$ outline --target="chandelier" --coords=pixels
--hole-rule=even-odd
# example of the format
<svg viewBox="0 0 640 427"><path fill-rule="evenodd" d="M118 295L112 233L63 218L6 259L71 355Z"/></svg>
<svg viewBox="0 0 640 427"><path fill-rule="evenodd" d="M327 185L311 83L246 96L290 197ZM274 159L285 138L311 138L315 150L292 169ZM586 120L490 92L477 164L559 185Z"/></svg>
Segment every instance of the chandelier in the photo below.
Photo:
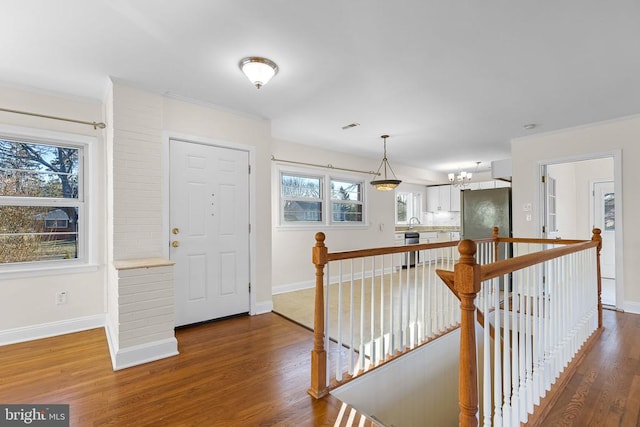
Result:
<svg viewBox="0 0 640 427"><path fill-rule="evenodd" d="M448 179L450 183L454 186L464 188L469 187L473 174L472 172L460 171L457 174L453 173L448 173ZM481 162L476 162L476 172L478 168Z"/></svg>
<svg viewBox="0 0 640 427"><path fill-rule="evenodd" d="M390 135L382 135L381 137L384 142L384 156L382 160L378 169L375 174L376 177L381 175L380 171L384 166L384 179L375 179L369 182L373 186L378 190L383 191L389 191L395 189L401 182L401 180L398 180L389 163L387 158L386 151L386 140ZM387 176L387 167L391 173L394 179L388 179Z"/></svg>

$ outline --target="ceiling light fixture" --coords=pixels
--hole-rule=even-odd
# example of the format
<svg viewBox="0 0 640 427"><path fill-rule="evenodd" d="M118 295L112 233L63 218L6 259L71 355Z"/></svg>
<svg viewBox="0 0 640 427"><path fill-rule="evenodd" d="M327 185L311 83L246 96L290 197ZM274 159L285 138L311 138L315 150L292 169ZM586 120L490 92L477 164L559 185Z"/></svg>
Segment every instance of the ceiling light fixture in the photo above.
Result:
<svg viewBox="0 0 640 427"><path fill-rule="evenodd" d="M271 80L270 79L276 75L279 69L276 63L268 59L260 57L245 57L239 63L239 67L242 71L256 88L259 89Z"/></svg>
<svg viewBox="0 0 640 427"><path fill-rule="evenodd" d="M473 173L464 171L460 171L457 175L453 173L448 173L448 179L451 184L455 186L458 186L462 188L469 186L473 175ZM476 173L481 162L476 162L476 167L475 171Z"/></svg>
<svg viewBox="0 0 640 427"><path fill-rule="evenodd" d="M398 180L389 163L387 158L386 151L386 140L390 135L382 135L381 137L384 142L384 156L377 171L375 175L376 177L380 175L380 170L384 167L384 179L374 179L369 183L373 186L378 190L383 191L389 191L395 189L401 182L401 180ZM387 179L387 167L393 175L394 179Z"/></svg>
<svg viewBox="0 0 640 427"><path fill-rule="evenodd" d="M532 123L531 124L527 124L523 125L524 129L528 130L532 130L532 129L536 128L537 125Z"/></svg>

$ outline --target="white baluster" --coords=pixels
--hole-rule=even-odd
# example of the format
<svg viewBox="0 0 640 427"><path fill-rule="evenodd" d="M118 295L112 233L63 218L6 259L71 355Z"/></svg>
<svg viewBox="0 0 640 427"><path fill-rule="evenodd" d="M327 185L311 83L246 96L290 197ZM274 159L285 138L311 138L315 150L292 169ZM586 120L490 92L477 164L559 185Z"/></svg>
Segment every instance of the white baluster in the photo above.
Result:
<svg viewBox="0 0 640 427"><path fill-rule="evenodd" d="M329 324L330 320L329 311L329 287L330 269L331 263L327 263L326 267L326 271L324 289L324 301L325 305L324 310L325 324L324 347L327 353L325 372L326 372L326 384L330 384L330 378L331 354L329 343Z"/></svg>
<svg viewBox="0 0 640 427"><path fill-rule="evenodd" d="M503 376L503 394L504 400L503 411L504 424L511 427L511 359L510 355L511 349L510 337L511 333L510 324L510 312L511 302L508 287L508 275L503 276L504 290L504 307L503 311L504 315L504 332L503 337L504 343Z"/></svg>
<svg viewBox="0 0 640 427"><path fill-rule="evenodd" d="M354 270L353 259L350 259L350 269L351 273L350 278L350 287L349 310L349 349L348 370L350 376L354 374L354 340L355 331L354 330L354 298Z"/></svg>
<svg viewBox="0 0 640 427"><path fill-rule="evenodd" d="M342 378L342 360L341 356L342 342L342 332L343 328L342 323L342 297L343 275L343 264L341 260L338 264L339 267L337 293L338 291L338 300L337 317L338 321L337 325L338 329L337 334L337 345L336 368L336 379L341 382ZM329 305L328 300L326 305Z"/></svg>
<svg viewBox="0 0 640 427"><path fill-rule="evenodd" d="M377 366L377 359L375 341L375 280L375 257L371 257L372 269L370 276L371 278L371 289L370 293L371 297L370 312L370 352L371 362L373 366Z"/></svg>
<svg viewBox="0 0 640 427"><path fill-rule="evenodd" d="M482 289L483 301L482 310L484 318L483 331L483 377L482 381L483 389L483 418L485 427L491 427L491 354L490 331L491 326L489 319L490 319L489 294L490 282L482 282Z"/></svg>
<svg viewBox="0 0 640 427"><path fill-rule="evenodd" d="M360 351L359 357L360 363L360 372L364 371L366 367L365 363L366 359L365 340L365 331L364 327L365 323L365 260L363 257L361 260L361 286L360 309L360 343L359 347Z"/></svg>
<svg viewBox="0 0 640 427"><path fill-rule="evenodd" d="M503 424L502 409L503 396L501 384L503 383L502 378L502 344L501 335L505 335L509 332L504 329L504 334L501 328L500 293L500 280L494 277L491 282L493 290L494 304L495 311L494 322L494 356L493 360L494 386L494 410L493 425L496 427L501 427Z"/></svg>

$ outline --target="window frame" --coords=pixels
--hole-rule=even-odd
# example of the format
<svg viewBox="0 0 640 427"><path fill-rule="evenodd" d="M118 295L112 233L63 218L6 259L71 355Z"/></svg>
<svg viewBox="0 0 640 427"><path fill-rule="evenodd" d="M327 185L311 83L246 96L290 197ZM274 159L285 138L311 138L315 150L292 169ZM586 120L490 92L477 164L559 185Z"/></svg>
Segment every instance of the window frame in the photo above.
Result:
<svg viewBox="0 0 640 427"><path fill-rule="evenodd" d="M6 263L0 264L0 279L81 272L98 270L95 258L96 250L96 240L95 236L96 224L94 202L90 195L95 193L94 183L95 172L94 147L97 141L95 137L85 135L0 124L0 137L7 140L41 145L58 146L78 149L78 198L61 198L14 196L0 196L0 205L26 206L78 207L77 258Z"/></svg>
<svg viewBox="0 0 640 427"><path fill-rule="evenodd" d="M417 191L396 191L395 196L395 224L400 225L407 225L412 217L416 217L422 222L421 214L422 216L422 206L424 202L424 193ZM407 219L404 221L399 221L398 217L399 213L398 208L398 197L403 195L406 196L407 201L406 204L406 213Z"/></svg>
<svg viewBox="0 0 640 427"><path fill-rule="evenodd" d="M278 205L278 222L277 227L285 229L324 229L328 228L355 229L363 229L368 227L367 215L368 215L366 179L357 175L341 174L337 174L327 171L279 165L276 169L277 187L278 191L277 195ZM283 198L282 191L282 175L298 176L308 178L316 178L320 179L320 190L321 194L319 199L312 199L317 200L321 203L321 209L322 221L305 221L287 222L284 218L284 204L285 200L291 200ZM334 181L348 182L356 184L360 184L361 192L361 201L345 201L335 200L331 198L331 183ZM333 202L356 204L362 205L362 221L333 221Z"/></svg>

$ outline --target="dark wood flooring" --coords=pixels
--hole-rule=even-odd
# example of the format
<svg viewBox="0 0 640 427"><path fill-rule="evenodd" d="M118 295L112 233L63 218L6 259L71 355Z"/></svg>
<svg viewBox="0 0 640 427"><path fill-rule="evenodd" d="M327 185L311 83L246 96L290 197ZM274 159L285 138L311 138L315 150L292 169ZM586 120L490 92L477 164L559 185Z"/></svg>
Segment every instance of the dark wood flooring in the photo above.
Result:
<svg viewBox="0 0 640 427"><path fill-rule="evenodd" d="M0 403L70 403L71 426L333 426L342 402L331 396L318 402L307 395L310 367L311 332L275 314L265 315L237 318L176 331L181 355L116 372L112 371L104 330L98 329L57 337L0 347ZM640 315L604 311L605 329L543 423L548 426L640 426Z"/></svg>

